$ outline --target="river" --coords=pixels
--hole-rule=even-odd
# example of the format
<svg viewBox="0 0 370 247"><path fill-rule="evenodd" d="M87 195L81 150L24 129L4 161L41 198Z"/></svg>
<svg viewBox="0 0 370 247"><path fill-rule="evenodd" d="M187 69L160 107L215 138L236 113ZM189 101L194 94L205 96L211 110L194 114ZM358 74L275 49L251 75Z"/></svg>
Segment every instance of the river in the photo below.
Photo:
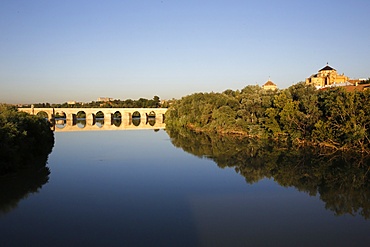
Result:
<svg viewBox="0 0 370 247"><path fill-rule="evenodd" d="M292 169L286 166L279 168L287 170L278 172L276 162L286 163L281 157L273 164L263 159L259 165L256 159L240 157L246 145L238 147L228 146L223 141L189 138L180 139L181 134L170 135L164 130L121 130L109 131L55 132L55 145L47 163L48 170L22 179L18 183L13 177L1 182L0 232L1 246L370 246L369 196L368 182L353 189L354 197L361 196L360 204L348 203L348 198L334 193L328 184L315 186L312 178L297 186L292 175L282 179L283 174L290 174ZM331 202L338 195L339 201ZM305 170L306 177L312 176Z"/></svg>

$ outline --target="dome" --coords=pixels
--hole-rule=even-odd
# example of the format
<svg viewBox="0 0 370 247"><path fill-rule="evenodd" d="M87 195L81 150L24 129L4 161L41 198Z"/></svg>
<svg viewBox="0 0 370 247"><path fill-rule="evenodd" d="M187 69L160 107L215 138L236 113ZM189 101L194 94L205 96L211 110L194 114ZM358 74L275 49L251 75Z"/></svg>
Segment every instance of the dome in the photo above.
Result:
<svg viewBox="0 0 370 247"><path fill-rule="evenodd" d="M276 86L276 84L275 84L270 80L269 80L262 86Z"/></svg>

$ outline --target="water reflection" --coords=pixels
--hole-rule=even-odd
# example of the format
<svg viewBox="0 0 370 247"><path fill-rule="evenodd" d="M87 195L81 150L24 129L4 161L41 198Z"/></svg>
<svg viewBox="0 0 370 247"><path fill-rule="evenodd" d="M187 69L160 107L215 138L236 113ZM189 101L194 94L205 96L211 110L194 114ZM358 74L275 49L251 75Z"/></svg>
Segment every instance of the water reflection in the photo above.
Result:
<svg viewBox="0 0 370 247"><path fill-rule="evenodd" d="M264 179L252 185L246 184L241 176L237 174L231 169L218 169L212 160L216 160L221 167L232 167L249 179L250 183L269 174L273 178L279 167L278 163L264 164L270 160L263 156L269 149L268 144L266 150L249 140L234 145L232 139L205 136L201 138L183 133L171 133L172 142L179 147L184 147L203 159L198 159L172 146L165 131L156 132L152 131L81 131L77 133L56 133L56 146L49 158L49 166L52 171L49 183L36 195L23 200L17 209L1 218L0 231L2 235L2 246L50 246L68 246L74 243L79 246L150 246L154 244L161 246L353 246L367 246L370 240L368 232L370 221L366 221L361 217L333 217L332 211L325 211L323 204L318 197L310 197L291 188L280 187L271 179ZM28 192L23 192L19 198L25 198ZM286 184L295 183L296 177ZM261 164L252 163L260 160ZM255 173L248 177L250 171ZM276 152L273 146L270 150ZM249 151L247 156L242 154Z"/></svg>
<svg viewBox="0 0 370 247"><path fill-rule="evenodd" d="M96 122L95 123L97 127L102 128L104 125L104 118L96 118Z"/></svg>
<svg viewBox="0 0 370 247"><path fill-rule="evenodd" d="M147 118L143 118L139 116L134 116L128 119L123 119L119 116L114 116L110 119L99 117L91 119L81 118L77 118L73 121L66 120L65 118L61 118L55 119L51 122L53 130L62 132L75 131L112 130L147 129L151 129L156 130L165 128L165 123L160 121L152 116L148 116Z"/></svg>
<svg viewBox="0 0 370 247"><path fill-rule="evenodd" d="M135 126L139 126L141 122L141 120L140 116L138 117L132 117L132 124Z"/></svg>
<svg viewBox="0 0 370 247"><path fill-rule="evenodd" d="M150 126L154 126L156 122L156 121L155 117L148 117L148 123Z"/></svg>
<svg viewBox="0 0 370 247"><path fill-rule="evenodd" d="M56 118L55 121L55 127L60 128L58 129L63 129L66 125L67 123L66 118Z"/></svg>
<svg viewBox="0 0 370 247"><path fill-rule="evenodd" d="M18 170L11 170L5 173L0 173L0 215L8 212L17 207L18 203L23 199L28 197L29 194L38 192L44 184L48 183L50 171L46 164L47 164L48 156L51 152L54 144L54 137L52 136L50 140L39 144L36 148L29 147L17 151L21 152L13 156L14 159L7 159L5 154L0 151L0 168L9 166L12 167L18 167Z"/></svg>
<svg viewBox="0 0 370 247"><path fill-rule="evenodd" d="M325 207L338 215L348 214L353 215L359 214L366 219L370 219L370 158L357 153L333 153L329 154L322 150L310 148L295 149L290 147L273 143L258 141L250 139L240 139L200 134L184 130L167 130L173 144L187 152L200 157L214 160L220 168L231 167L245 178L246 182L251 184L259 181L264 178L272 178L284 187L294 187L311 195L320 195L320 199L325 203Z"/></svg>
<svg viewBox="0 0 370 247"><path fill-rule="evenodd" d="M30 194L34 193L38 193L42 186L47 183L49 179L50 171L48 167L42 167L37 169L29 169L21 171L16 174L9 175L0 177L0 215L5 214L16 208L21 200L27 198Z"/></svg>
<svg viewBox="0 0 370 247"><path fill-rule="evenodd" d="M86 125L86 118L78 118L76 121L76 125L80 128L84 128Z"/></svg>
<svg viewBox="0 0 370 247"><path fill-rule="evenodd" d="M117 117L113 118L113 125L117 127L118 127L122 124L122 120L121 117L117 118L115 118Z"/></svg>

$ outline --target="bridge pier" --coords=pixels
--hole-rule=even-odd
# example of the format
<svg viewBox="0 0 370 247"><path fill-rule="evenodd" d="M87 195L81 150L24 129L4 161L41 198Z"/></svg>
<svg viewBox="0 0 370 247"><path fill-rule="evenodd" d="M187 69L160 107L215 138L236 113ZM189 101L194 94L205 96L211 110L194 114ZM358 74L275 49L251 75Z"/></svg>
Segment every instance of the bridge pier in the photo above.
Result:
<svg viewBox="0 0 370 247"><path fill-rule="evenodd" d="M89 114L86 113L86 124L92 126L94 125L96 121L95 116L95 115L91 113Z"/></svg>
<svg viewBox="0 0 370 247"><path fill-rule="evenodd" d="M112 125L113 123L113 114L109 113L105 114L104 115L104 124L107 124Z"/></svg>
<svg viewBox="0 0 370 247"><path fill-rule="evenodd" d="M164 123L164 114L159 114L157 115L156 116L156 123L158 121L160 123Z"/></svg>
<svg viewBox="0 0 370 247"><path fill-rule="evenodd" d="M148 120L148 116L146 112L140 112L140 117L141 123L145 123L146 124Z"/></svg>
<svg viewBox="0 0 370 247"><path fill-rule="evenodd" d="M69 122L73 125L75 125L77 123L77 119L76 114L70 113L68 114L66 114L66 118L67 122Z"/></svg>
<svg viewBox="0 0 370 247"><path fill-rule="evenodd" d="M128 114L123 115L122 113L121 120L121 125L126 125L126 126L130 125L132 121L131 121L132 119L130 115Z"/></svg>
<svg viewBox="0 0 370 247"><path fill-rule="evenodd" d="M76 125L76 121L72 120L74 119L69 119L67 118L66 122L66 126L70 127Z"/></svg>
<svg viewBox="0 0 370 247"><path fill-rule="evenodd" d="M122 112L121 115L122 115L122 119L127 119L125 118L130 119L132 118L132 113L128 112Z"/></svg>

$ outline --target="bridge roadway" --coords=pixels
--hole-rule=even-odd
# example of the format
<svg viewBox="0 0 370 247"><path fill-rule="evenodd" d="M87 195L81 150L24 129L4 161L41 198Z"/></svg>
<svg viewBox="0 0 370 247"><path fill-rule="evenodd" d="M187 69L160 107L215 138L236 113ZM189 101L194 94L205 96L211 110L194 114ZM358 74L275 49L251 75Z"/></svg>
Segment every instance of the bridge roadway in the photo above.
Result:
<svg viewBox="0 0 370 247"><path fill-rule="evenodd" d="M18 110L34 115L38 114L42 112L46 113L49 121L53 122L56 120L56 126L54 126L55 131L70 131L93 130L108 130L131 129L162 129L165 127L164 120L164 115L168 108L19 108ZM77 113L84 112L86 115L86 122L85 126L77 125ZM96 123L96 114L101 111L104 115L104 125L99 127ZM135 112L140 113L140 124L137 126L133 124L132 117ZM121 124L118 126L114 125L114 120L113 115L119 113L121 116ZM55 119L56 114L60 115L65 115L65 124L59 124L57 123L64 120ZM155 118L155 125L152 121L148 121L150 116Z"/></svg>

